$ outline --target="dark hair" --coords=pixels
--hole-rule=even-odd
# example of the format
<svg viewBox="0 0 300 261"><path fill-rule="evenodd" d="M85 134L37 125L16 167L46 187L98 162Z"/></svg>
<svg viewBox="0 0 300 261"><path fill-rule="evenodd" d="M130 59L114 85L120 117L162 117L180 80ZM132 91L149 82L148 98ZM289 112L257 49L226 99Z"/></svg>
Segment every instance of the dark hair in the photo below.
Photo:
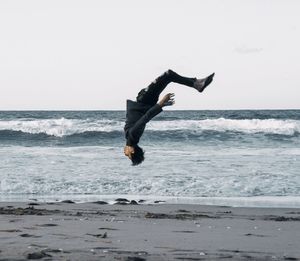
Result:
<svg viewBox="0 0 300 261"><path fill-rule="evenodd" d="M132 164L133 166L141 164L144 160L144 150L142 148L137 145L135 145L134 148L134 152L131 157Z"/></svg>

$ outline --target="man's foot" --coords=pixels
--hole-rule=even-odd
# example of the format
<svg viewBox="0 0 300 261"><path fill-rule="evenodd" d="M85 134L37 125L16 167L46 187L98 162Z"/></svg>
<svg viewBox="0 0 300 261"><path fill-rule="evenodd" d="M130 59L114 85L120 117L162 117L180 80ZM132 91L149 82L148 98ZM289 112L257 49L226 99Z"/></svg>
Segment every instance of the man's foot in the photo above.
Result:
<svg viewBox="0 0 300 261"><path fill-rule="evenodd" d="M199 92L203 92L206 87L213 81L214 73L205 78L201 79L196 79L196 81L194 83L194 88L198 90Z"/></svg>

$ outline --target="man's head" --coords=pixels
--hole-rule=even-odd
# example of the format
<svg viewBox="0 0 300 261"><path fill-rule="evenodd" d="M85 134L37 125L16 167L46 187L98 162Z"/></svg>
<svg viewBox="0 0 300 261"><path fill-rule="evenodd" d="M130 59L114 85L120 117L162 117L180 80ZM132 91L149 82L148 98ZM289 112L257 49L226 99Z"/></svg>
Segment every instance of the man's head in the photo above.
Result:
<svg viewBox="0 0 300 261"><path fill-rule="evenodd" d="M142 148L137 145L133 146L125 146L124 149L124 154L132 161L132 165L137 165L143 162L144 160L144 152Z"/></svg>

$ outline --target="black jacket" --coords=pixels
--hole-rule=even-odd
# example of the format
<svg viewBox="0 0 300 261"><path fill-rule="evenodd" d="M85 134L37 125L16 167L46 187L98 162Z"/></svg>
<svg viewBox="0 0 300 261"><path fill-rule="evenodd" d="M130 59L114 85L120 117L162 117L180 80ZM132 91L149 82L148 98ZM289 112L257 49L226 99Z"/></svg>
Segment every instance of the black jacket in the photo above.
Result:
<svg viewBox="0 0 300 261"><path fill-rule="evenodd" d="M136 102L129 100L127 100L126 122L124 128L126 141L126 145L131 146L137 145L143 133L146 125L150 120L162 111L162 109L160 105L156 104L153 106L142 103Z"/></svg>

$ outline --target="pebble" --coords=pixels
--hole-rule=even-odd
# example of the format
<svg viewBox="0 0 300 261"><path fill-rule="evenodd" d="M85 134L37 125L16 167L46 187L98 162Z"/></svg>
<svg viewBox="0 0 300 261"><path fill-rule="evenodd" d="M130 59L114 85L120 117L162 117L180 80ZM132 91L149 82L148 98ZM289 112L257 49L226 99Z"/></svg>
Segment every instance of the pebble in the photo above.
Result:
<svg viewBox="0 0 300 261"><path fill-rule="evenodd" d="M45 257L52 257L51 255L44 253L46 252L40 251L42 252L36 252L30 253L27 255L27 259L41 259Z"/></svg>
<svg viewBox="0 0 300 261"><path fill-rule="evenodd" d="M108 202L104 201L96 201L91 203L103 205L105 204L108 204Z"/></svg>
<svg viewBox="0 0 300 261"><path fill-rule="evenodd" d="M118 198L114 201L121 202L129 202L129 200L125 198Z"/></svg>
<svg viewBox="0 0 300 261"><path fill-rule="evenodd" d="M64 200L62 201L61 202L61 203L65 203L74 204L75 202L71 200Z"/></svg>

